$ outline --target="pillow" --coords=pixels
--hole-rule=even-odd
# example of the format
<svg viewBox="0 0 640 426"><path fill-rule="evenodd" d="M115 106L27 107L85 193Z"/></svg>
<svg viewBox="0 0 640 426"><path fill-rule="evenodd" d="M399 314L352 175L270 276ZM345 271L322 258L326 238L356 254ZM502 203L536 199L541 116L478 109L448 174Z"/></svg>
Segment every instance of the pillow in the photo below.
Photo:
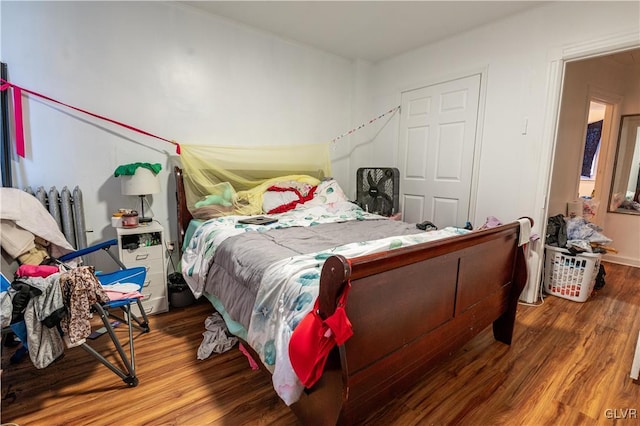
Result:
<svg viewBox="0 0 640 426"><path fill-rule="evenodd" d="M299 199L298 195L292 191L271 191L267 190L263 195L263 212L268 213L280 207L287 205Z"/></svg>
<svg viewBox="0 0 640 426"><path fill-rule="evenodd" d="M303 182L295 181L286 181L284 182L280 182L273 185L268 189L270 190L275 189L296 190L299 192L302 197L307 197L310 190L314 187L311 185Z"/></svg>
<svg viewBox="0 0 640 426"><path fill-rule="evenodd" d="M348 201L348 200L344 192L335 179L328 179L322 181L318 186L315 192L312 200L306 202L304 206L313 206Z"/></svg>
<svg viewBox="0 0 640 426"><path fill-rule="evenodd" d="M313 198L316 187L305 183L292 181L290 182L283 182L270 186L263 195L263 211L268 214L281 213L294 209L299 204L305 203Z"/></svg>

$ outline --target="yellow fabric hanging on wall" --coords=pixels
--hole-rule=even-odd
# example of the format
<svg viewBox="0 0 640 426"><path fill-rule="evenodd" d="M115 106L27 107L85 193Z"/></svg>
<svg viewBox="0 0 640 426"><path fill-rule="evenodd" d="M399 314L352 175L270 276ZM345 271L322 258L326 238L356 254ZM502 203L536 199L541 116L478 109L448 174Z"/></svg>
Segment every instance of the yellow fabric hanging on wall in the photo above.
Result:
<svg viewBox="0 0 640 426"><path fill-rule="evenodd" d="M181 160L184 173L185 193L189 210L193 212L195 203L207 196L219 193L221 183L228 182L236 192L233 198L234 209L233 214L251 215L262 213L262 195L267 188L277 182L291 180L317 185L322 177L331 176L330 143L314 144L275 146L222 146L181 144Z"/></svg>

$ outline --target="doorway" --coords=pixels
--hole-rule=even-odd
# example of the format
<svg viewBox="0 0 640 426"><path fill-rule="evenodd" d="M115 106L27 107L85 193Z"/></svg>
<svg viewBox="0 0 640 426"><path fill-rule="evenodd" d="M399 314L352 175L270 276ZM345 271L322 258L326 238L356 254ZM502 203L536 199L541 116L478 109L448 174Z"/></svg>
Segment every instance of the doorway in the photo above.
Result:
<svg viewBox="0 0 640 426"><path fill-rule="evenodd" d="M611 246L616 252L607 253L603 258L611 262L640 266L640 260L636 236L639 223L607 211L613 171L615 166L615 154L620 116L624 114L636 113L640 105L639 88L640 48L569 61L565 62L561 99L556 131L556 141L551 181L549 187L547 217L568 213L567 206L569 202L585 197L590 197L588 205L593 216L585 218L601 228L604 235L613 240ZM587 135L600 126L599 142L587 149ZM593 118L587 119L591 111Z"/></svg>

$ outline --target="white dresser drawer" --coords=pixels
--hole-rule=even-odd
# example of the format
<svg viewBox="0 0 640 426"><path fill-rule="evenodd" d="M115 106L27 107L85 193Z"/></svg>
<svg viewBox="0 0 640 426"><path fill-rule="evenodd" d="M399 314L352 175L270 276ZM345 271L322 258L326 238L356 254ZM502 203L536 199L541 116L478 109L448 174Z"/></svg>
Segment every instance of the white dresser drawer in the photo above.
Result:
<svg viewBox="0 0 640 426"><path fill-rule="evenodd" d="M146 270L148 275L155 272L162 272L164 265L163 259L151 259L149 260L123 262L128 268L137 267L144 267Z"/></svg>
<svg viewBox="0 0 640 426"><path fill-rule="evenodd" d="M151 246L147 247L141 247L133 250L123 249L122 252L122 259L123 263L128 264L131 262L140 262L155 259L162 259L163 251L161 246Z"/></svg>
<svg viewBox="0 0 640 426"><path fill-rule="evenodd" d="M117 228L120 261L128 268L135 267L144 267L147 273L141 292L144 297L141 302L147 315L168 311L168 294L166 282L166 265L164 255L164 239L162 226L154 222L148 225L127 229ZM137 304L132 305L133 312L139 314Z"/></svg>
<svg viewBox="0 0 640 426"><path fill-rule="evenodd" d="M154 296L167 296L167 288L164 281L161 273L157 272L154 273L148 273L145 279L143 287L141 291L145 296L146 298L151 297L146 294L149 292L153 292Z"/></svg>

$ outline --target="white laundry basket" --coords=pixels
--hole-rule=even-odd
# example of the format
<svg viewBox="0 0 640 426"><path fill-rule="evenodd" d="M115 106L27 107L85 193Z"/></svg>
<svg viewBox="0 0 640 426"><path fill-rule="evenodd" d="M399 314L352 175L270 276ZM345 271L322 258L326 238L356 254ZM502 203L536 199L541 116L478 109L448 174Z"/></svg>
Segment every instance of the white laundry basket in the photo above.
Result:
<svg viewBox="0 0 640 426"><path fill-rule="evenodd" d="M594 288L602 255L593 253L581 253L574 256L568 250L553 246L545 245L544 289L546 293L579 302L585 302L590 296Z"/></svg>

